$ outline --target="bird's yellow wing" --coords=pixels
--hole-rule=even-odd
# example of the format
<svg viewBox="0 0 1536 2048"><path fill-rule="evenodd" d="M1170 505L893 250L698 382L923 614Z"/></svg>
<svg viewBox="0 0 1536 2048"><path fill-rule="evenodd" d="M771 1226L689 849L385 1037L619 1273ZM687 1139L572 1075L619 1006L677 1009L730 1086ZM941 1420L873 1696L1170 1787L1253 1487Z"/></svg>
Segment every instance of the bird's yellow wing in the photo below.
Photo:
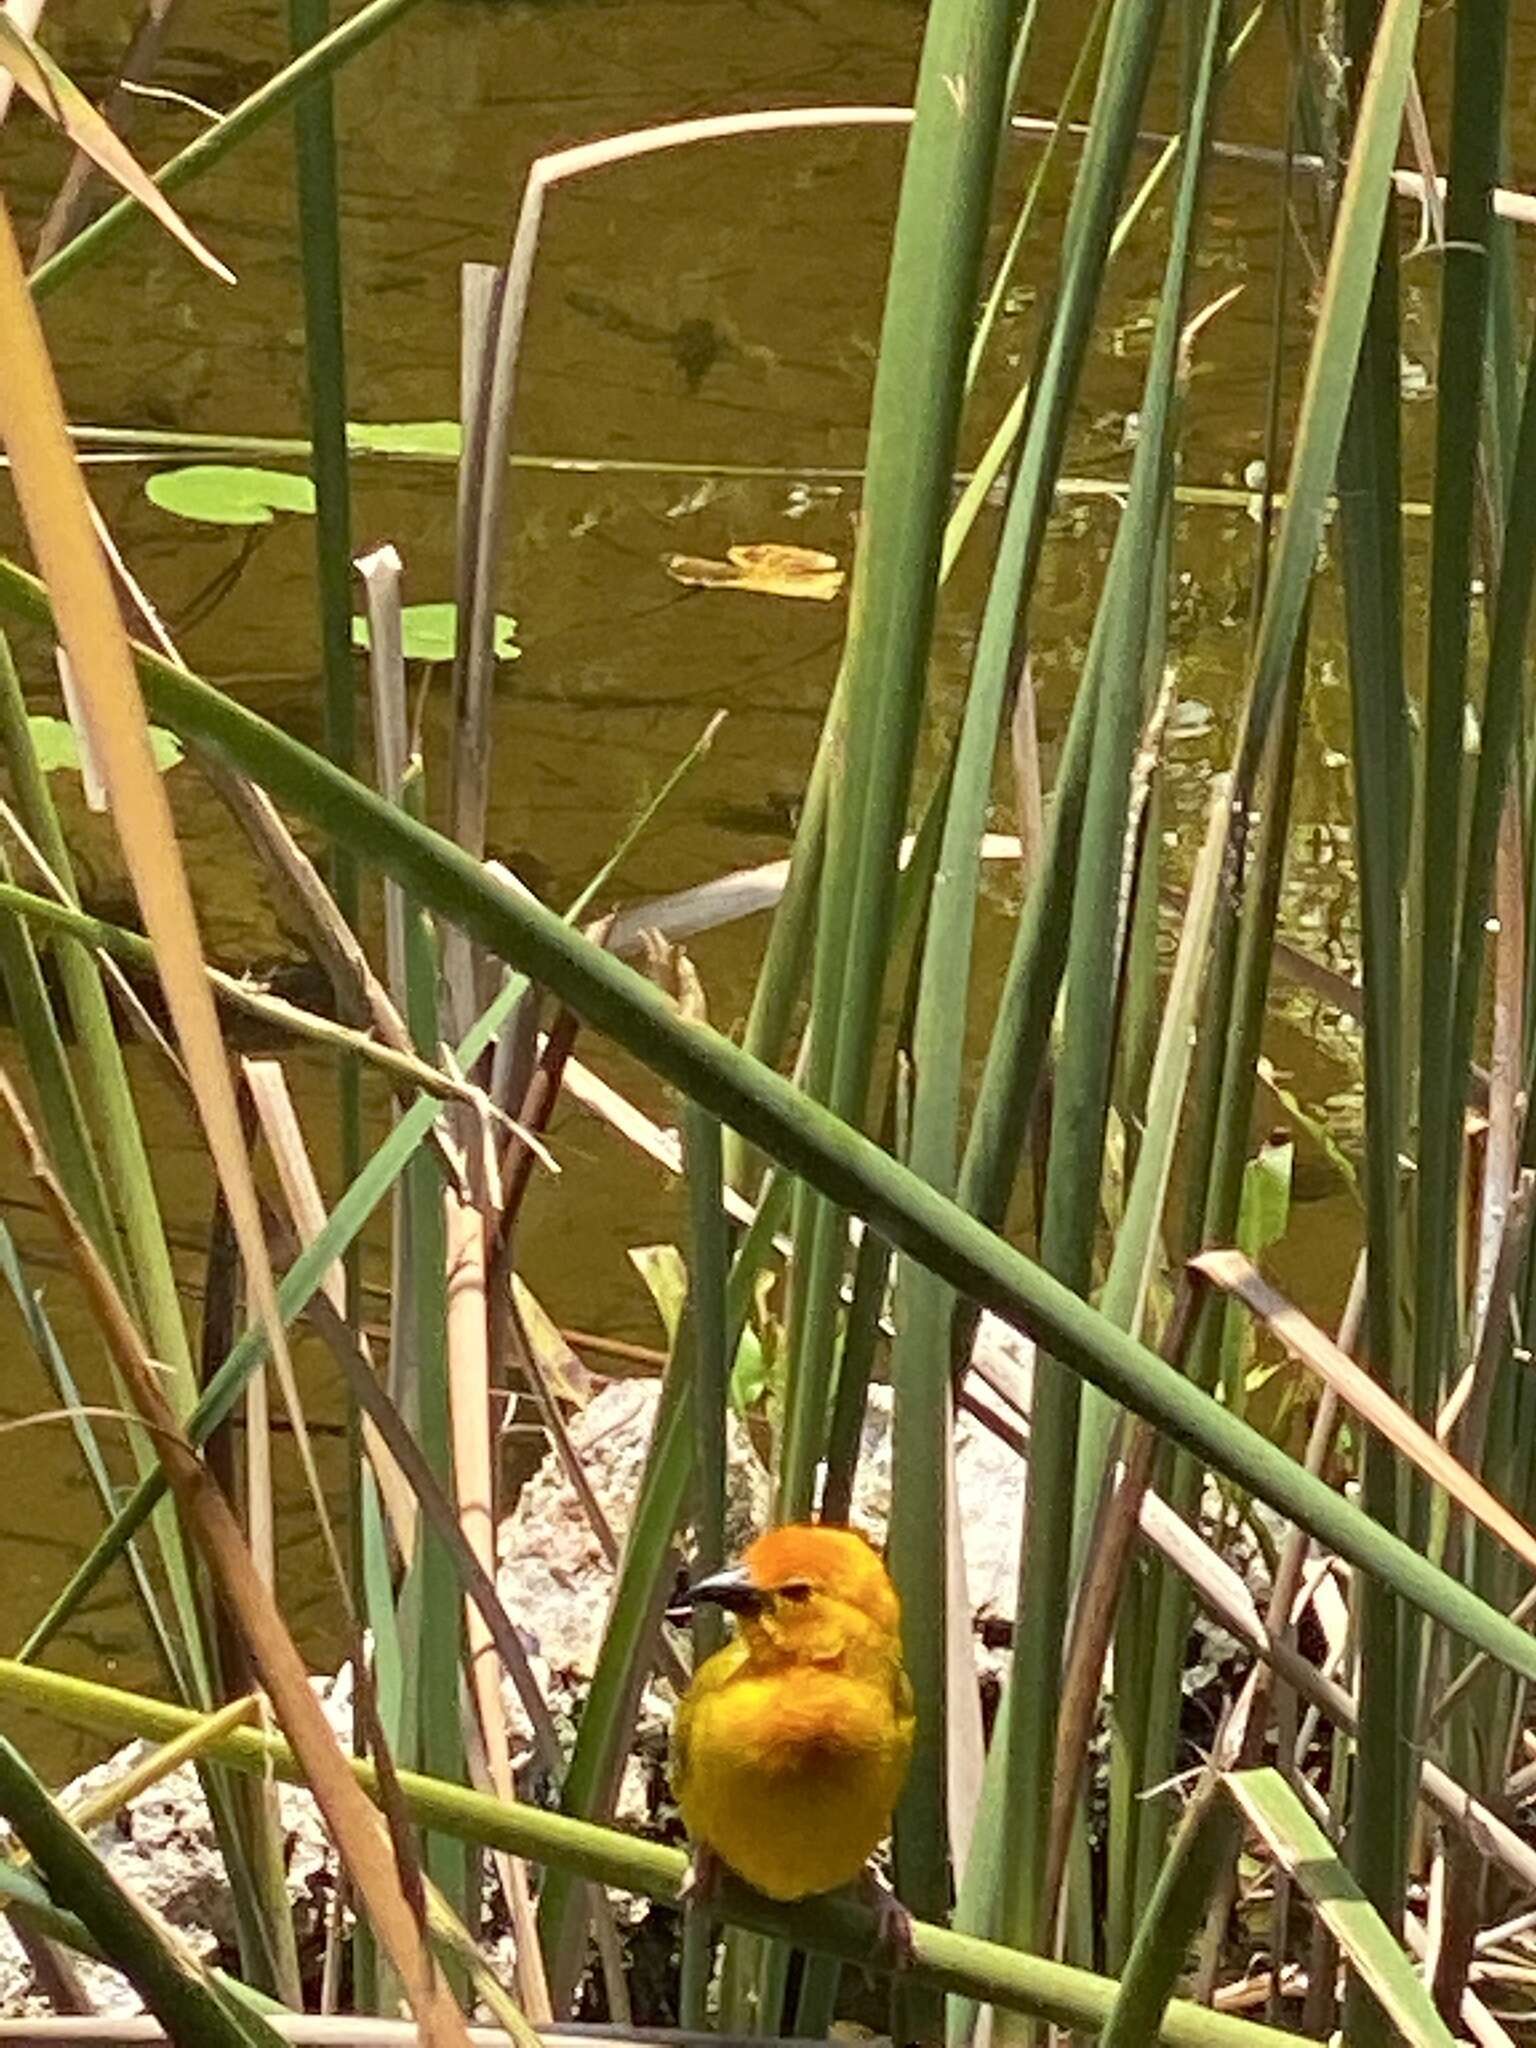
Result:
<svg viewBox="0 0 1536 2048"><path fill-rule="evenodd" d="M741 1638L736 1638L712 1655L696 1672L687 1692L679 1703L674 1719L669 1766L669 1780L675 1796L681 1799L688 1779L691 1733L700 1703L735 1678L747 1662L748 1652Z"/></svg>

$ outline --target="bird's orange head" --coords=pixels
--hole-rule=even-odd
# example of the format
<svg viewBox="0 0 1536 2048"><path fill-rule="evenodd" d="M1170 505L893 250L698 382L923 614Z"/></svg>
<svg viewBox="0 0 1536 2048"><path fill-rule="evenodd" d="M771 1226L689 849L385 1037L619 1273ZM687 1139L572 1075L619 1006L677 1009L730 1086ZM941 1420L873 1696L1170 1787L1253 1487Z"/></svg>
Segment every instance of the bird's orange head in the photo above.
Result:
<svg viewBox="0 0 1536 2048"><path fill-rule="evenodd" d="M738 1616L749 1635L766 1634L786 1648L837 1627L889 1638L899 1636L901 1604L879 1554L863 1534L846 1527L805 1523L770 1529L750 1546L737 1566L695 1582L688 1590L687 1607L700 1600L714 1601Z"/></svg>

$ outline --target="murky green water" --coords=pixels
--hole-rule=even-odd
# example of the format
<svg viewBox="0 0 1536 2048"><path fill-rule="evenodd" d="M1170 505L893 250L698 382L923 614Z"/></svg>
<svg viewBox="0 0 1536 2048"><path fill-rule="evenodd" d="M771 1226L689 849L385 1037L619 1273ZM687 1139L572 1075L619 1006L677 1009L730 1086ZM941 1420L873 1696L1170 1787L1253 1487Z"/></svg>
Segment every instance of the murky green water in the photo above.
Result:
<svg viewBox="0 0 1536 2048"><path fill-rule="evenodd" d="M860 463L901 137L864 130L739 141L608 170L555 195L540 250L515 433L519 451L640 466L514 476L504 585L524 653L500 678L491 844L557 902L574 892L716 709L730 713L717 746L620 877L628 901L780 855L833 675L842 609L679 589L662 574L661 557L774 538L848 553L855 486L805 484L808 472ZM445 418L456 409L458 266L501 257L529 159L569 141L704 111L815 102L900 102L908 96L922 19L916 0L430 0L346 75L340 101L353 416L376 421ZM225 291L147 229L48 304L47 321L75 419L182 431L292 434L303 430L303 367L288 128L280 123L185 197L188 215L241 278ZM309 525L280 520L242 558L243 536L179 523L145 501L141 467L98 469L99 501L191 664L307 740L320 735ZM675 1228L676 1195L595 1125L567 1112L553 1134L567 1176L538 1190L525 1225L526 1274L560 1319L645 1340L656 1333L623 1251ZM1264 170L1233 165L1219 174L1196 298L1245 287L1203 341L1185 443L1189 479L1235 485L1261 446L1276 225L1276 181ZM1168 828L1193 843L1243 662L1253 527L1237 509L1189 512L1177 537L1180 592L1173 644L1182 696L1211 710L1173 744ZM8 1646L42 1607L95 1528L95 1508L62 1427L0 1437L0 1552ZM1287 916L1310 946L1348 965L1346 701L1324 670L1312 697ZM1084 475L1122 476L1160 271L1164 210L1157 204L1115 275L1116 326L1101 333L1077 417L1071 468ZM294 950L238 837L190 769L172 783L210 950L226 965L275 965ZM1045 562L1031 640L1048 747L1062 730L1102 573L1113 513L1080 504L1062 509ZM450 595L454 481L448 469L359 466L355 538L399 545L413 600ZM281 61L277 8L186 3L160 81L223 109ZM1310 1154L1284 1269L1311 1308L1336 1308L1349 1253L1349 1200ZM208 1182L185 1115L140 1055L166 1206L194 1277L207 1222ZM1347 1041L1310 1003L1287 996L1268 1048L1310 1102L1332 1098L1349 1129ZM148 1676L140 1625L114 1585L60 1653L127 1682ZM1281 141L1282 54L1273 38L1257 45L1225 101L1222 131L1247 143ZM976 416L988 428L1005 406L1063 202L1059 192L1021 276ZM105 77L132 10L93 0L58 12L56 53L88 85ZM0 135L0 177L24 220L48 203L61 155L29 113ZM955 578L938 639L938 701L953 706L966 669L984 549L975 546ZM717 1022L742 1013L761 930L749 925L695 948ZM303 1513L292 1511L283 1590L321 1657L329 1624ZM291 1061L311 1146L334 1189L335 1111L323 1063ZM1086 10L1054 5L1027 105L1053 108ZM72 829L98 904L125 904L107 830L78 812ZM44 1404L43 1384L9 1321L0 1406L16 1414ZM134 141L151 162L191 138L194 115L148 103ZM47 1295L85 1380L99 1379L93 1343L57 1279ZM675 474L669 464L769 465L758 480ZM586 1053L665 1114L658 1093L596 1047ZM983 980L999 963L1006 932L999 917L983 930ZM443 761L441 696L428 714L428 757ZM1415 460L1427 452L1430 406L1408 420ZM1039 145L1019 143L1009 184L1020 191ZM315 1368L317 1413L335 1412L331 1379ZM47 1241L23 1208L15 1225L29 1250ZM43 701L48 675L34 653L28 680Z"/></svg>

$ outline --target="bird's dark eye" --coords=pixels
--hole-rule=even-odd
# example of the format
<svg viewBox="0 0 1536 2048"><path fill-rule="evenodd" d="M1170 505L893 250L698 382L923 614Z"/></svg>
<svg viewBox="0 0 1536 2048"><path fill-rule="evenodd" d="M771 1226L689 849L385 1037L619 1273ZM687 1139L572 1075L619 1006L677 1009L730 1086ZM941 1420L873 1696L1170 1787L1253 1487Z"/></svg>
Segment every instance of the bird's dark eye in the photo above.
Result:
<svg viewBox="0 0 1536 2048"><path fill-rule="evenodd" d="M796 1580L785 1583L779 1590L785 1598L795 1601L804 1601L810 1596L812 1589L810 1582L803 1580Z"/></svg>

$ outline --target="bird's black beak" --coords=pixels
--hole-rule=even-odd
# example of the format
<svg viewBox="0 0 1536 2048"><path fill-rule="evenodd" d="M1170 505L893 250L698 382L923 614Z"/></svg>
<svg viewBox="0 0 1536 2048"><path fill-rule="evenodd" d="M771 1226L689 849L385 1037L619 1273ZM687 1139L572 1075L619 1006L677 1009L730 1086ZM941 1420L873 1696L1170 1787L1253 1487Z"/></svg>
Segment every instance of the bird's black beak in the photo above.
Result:
<svg viewBox="0 0 1536 2048"><path fill-rule="evenodd" d="M699 1603L710 1602L739 1615L759 1612L764 1598L743 1566L734 1566L693 1582L667 1609L667 1619L675 1623L686 1623Z"/></svg>

